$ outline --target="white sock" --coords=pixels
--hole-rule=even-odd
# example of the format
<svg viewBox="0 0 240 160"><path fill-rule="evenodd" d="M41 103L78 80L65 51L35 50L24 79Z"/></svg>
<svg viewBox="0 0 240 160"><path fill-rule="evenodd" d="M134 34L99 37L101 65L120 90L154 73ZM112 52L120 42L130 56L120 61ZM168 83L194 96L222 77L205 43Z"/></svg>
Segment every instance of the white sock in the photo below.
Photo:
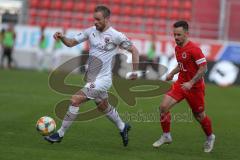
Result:
<svg viewBox="0 0 240 160"><path fill-rule="evenodd" d="M113 122L117 127L120 131L124 131L123 130L125 126L125 124L120 117L116 109L110 105L109 105L107 109L104 111L106 114L107 118Z"/></svg>
<svg viewBox="0 0 240 160"><path fill-rule="evenodd" d="M208 136L207 137L208 142L209 141L213 139L213 134L212 134Z"/></svg>
<svg viewBox="0 0 240 160"><path fill-rule="evenodd" d="M79 107L71 106L69 106L69 109L66 114L63 121L62 122L61 128L56 132L58 132L60 137L63 137L65 133L71 125L75 119L76 119L78 115Z"/></svg>
<svg viewBox="0 0 240 160"><path fill-rule="evenodd" d="M168 133L163 133L163 137L164 136L168 138L172 137L171 136L170 132L166 132Z"/></svg>

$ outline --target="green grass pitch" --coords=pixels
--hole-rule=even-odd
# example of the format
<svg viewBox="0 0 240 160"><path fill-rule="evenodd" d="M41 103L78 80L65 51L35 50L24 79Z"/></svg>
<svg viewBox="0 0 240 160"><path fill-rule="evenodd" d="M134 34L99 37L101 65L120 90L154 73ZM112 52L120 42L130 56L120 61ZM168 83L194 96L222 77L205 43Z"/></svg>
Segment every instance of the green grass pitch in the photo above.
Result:
<svg viewBox="0 0 240 160"><path fill-rule="evenodd" d="M174 119L172 125L172 129L173 143L162 147L158 149L152 148L152 144L161 134L160 126L158 122L158 107L161 100L162 96L151 98L138 99L135 107L130 107L119 98L119 104L118 109L120 113L132 126L130 133L130 139L129 146L124 148L121 141L118 131L115 126L104 117L99 119L86 122L75 122L71 127L60 144L48 144L38 133L35 128L36 121L42 116L49 115L55 119L59 128L61 122L54 113L54 105L63 99L67 99L71 96L57 93L50 89L48 85L48 73L30 71L12 70L0 70L0 160L82 160L97 160L158 160L219 160L230 159L235 160L240 159L239 153L240 131L240 90L239 86L235 86L226 88L220 88L214 85L207 85L206 94L206 108L207 114L211 117L216 138L215 148L212 153L208 154L204 153L202 148L205 138L201 128L191 115L188 109L186 102L182 102L174 107L172 111ZM77 85L81 79L80 76L75 76L68 77L67 81ZM152 115L153 119L149 121L140 118L148 115ZM87 108L93 104L91 102L82 107Z"/></svg>

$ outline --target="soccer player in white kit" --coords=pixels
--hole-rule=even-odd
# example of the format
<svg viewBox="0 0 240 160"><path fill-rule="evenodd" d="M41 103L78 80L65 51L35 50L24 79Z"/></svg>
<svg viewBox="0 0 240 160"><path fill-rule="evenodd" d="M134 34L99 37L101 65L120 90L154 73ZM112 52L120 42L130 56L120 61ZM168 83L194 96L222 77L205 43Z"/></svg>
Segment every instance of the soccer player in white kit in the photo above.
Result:
<svg viewBox="0 0 240 160"><path fill-rule="evenodd" d="M111 27L109 23L110 15L110 11L107 7L103 6L97 6L94 11L94 24L95 26L88 28L75 36L74 38L69 38L65 37L61 32L57 32L53 35L56 40L60 39L66 46L71 47L78 45L80 43L88 40L90 45L89 57L88 62L87 78L87 82L85 86L71 98L71 103L62 123L61 128L55 133L49 136L46 136L44 139L52 143L61 141L65 133L72 123L78 116L79 106L90 99L93 99L97 105L98 109L102 112L106 114L107 118L113 122L116 125L120 132L124 146L128 146L128 132L131 128L129 124L123 122L118 113L116 109L109 104L107 90L111 87L112 83L112 58L116 55L119 48L124 49L128 51L132 54L132 62L133 66L130 78L133 80L137 78L136 69L137 71L139 60L138 51L135 46L131 43L125 35Z"/></svg>

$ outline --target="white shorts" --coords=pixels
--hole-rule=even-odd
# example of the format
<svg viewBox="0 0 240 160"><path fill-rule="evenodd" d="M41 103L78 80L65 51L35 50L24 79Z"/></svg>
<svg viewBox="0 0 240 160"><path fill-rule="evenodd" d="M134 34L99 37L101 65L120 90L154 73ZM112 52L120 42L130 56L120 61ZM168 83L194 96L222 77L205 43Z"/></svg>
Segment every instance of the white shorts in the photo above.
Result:
<svg viewBox="0 0 240 160"><path fill-rule="evenodd" d="M96 102L99 102L104 99L108 98L108 94L107 92L109 88L110 88L112 83L111 80L109 80L99 79L94 82L90 82L86 83L86 85L81 90L87 97L87 98L91 99L95 99Z"/></svg>

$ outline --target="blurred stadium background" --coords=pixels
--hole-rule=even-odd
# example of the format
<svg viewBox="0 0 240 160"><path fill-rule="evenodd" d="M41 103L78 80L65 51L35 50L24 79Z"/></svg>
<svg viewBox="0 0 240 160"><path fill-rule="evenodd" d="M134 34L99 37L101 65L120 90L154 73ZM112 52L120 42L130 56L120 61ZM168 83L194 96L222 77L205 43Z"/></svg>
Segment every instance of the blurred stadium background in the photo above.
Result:
<svg viewBox="0 0 240 160"><path fill-rule="evenodd" d="M239 72L240 66L240 18L240 0L234 0L110 0L0 0L0 29L7 29L10 24L14 24L14 29L16 33L16 39L13 52L14 69L0 68L0 160L21 159L122 159L160 159L165 160L184 159L188 160L213 159L240 159L238 152L239 146L239 93L240 76ZM148 48L151 43L151 37L155 34L156 55L159 63L171 69L176 63L174 56L174 40L172 36L172 24L177 20L183 19L188 21L190 25L190 36L202 49L208 60L208 71L204 79L208 82L206 95L207 111L212 118L217 138L216 146L213 153L208 155L204 154L201 149L204 139L203 135L188 110L185 102L181 103L174 109L173 114L182 114L183 119L174 121L173 128L174 144L170 145L158 150L151 149L151 145L159 136L161 132L159 125L157 108L162 96L138 100L136 107L130 108L119 98L119 109L124 118L132 123L134 127L131 133L131 145L127 148L121 148L119 136L106 119L84 123L75 123L62 145L49 145L43 141L34 128L35 123L40 116L50 115L60 123L53 111L55 104L64 98L67 99L71 95L57 94L48 87L48 72L38 72L38 56L40 39L43 34L46 39L44 51L45 70L52 70L52 63L57 63L54 67L58 66L69 59L82 54L88 47L86 42L70 49L63 46L56 50L54 47L55 43L52 36L55 31L64 31L68 36L72 36L85 28L93 25L93 10L95 6L100 4L108 5L112 11L111 22L115 28L127 34L140 51L141 56L146 55ZM142 123L139 112L145 115L154 113L156 119L152 122ZM79 75L73 75L66 81L72 84L79 85L81 79ZM123 76L128 71L120 63L114 71ZM59 61L53 62L55 54L58 54ZM182 121L187 112L187 118L191 123ZM124 63L124 59L118 56L119 62ZM79 63L74 64L78 68ZM113 87L112 92L116 93Z"/></svg>
<svg viewBox="0 0 240 160"><path fill-rule="evenodd" d="M16 39L13 56L16 68L25 68L36 69L37 65L39 48L39 43L42 33L46 39L46 44L44 50L44 57L47 69L51 68L52 59L54 52L57 52L59 59L55 64L55 67L72 57L81 54L87 47L86 43L70 49L63 46L56 51L54 48L54 41L51 35L56 31L64 31L68 36L72 36L80 31L80 30L93 25L93 17L92 13L95 6L99 4L104 4L110 7L112 11L111 21L113 26L117 29L127 34L132 40L140 51L142 56L146 53L150 44L151 36L155 34L156 56L160 59L159 63L164 65L170 68L175 65L174 50L174 45L172 35L172 24L177 20L182 19L187 20L190 24L190 34L201 47L209 62L209 74L207 80L222 85L239 84L240 80L238 75L240 60L240 46L238 42L240 39L239 27L240 29L240 22L238 21L240 4L239 0L211 0L211 2L204 0L199 1L195 0L140 0L136 1L128 0L56 0L44 0L40 1L36 0L24 0L20 1L8 0L0 0L0 16L2 21L0 27L2 29L6 28L9 23L15 23ZM225 61L222 63L218 64L219 61Z"/></svg>

